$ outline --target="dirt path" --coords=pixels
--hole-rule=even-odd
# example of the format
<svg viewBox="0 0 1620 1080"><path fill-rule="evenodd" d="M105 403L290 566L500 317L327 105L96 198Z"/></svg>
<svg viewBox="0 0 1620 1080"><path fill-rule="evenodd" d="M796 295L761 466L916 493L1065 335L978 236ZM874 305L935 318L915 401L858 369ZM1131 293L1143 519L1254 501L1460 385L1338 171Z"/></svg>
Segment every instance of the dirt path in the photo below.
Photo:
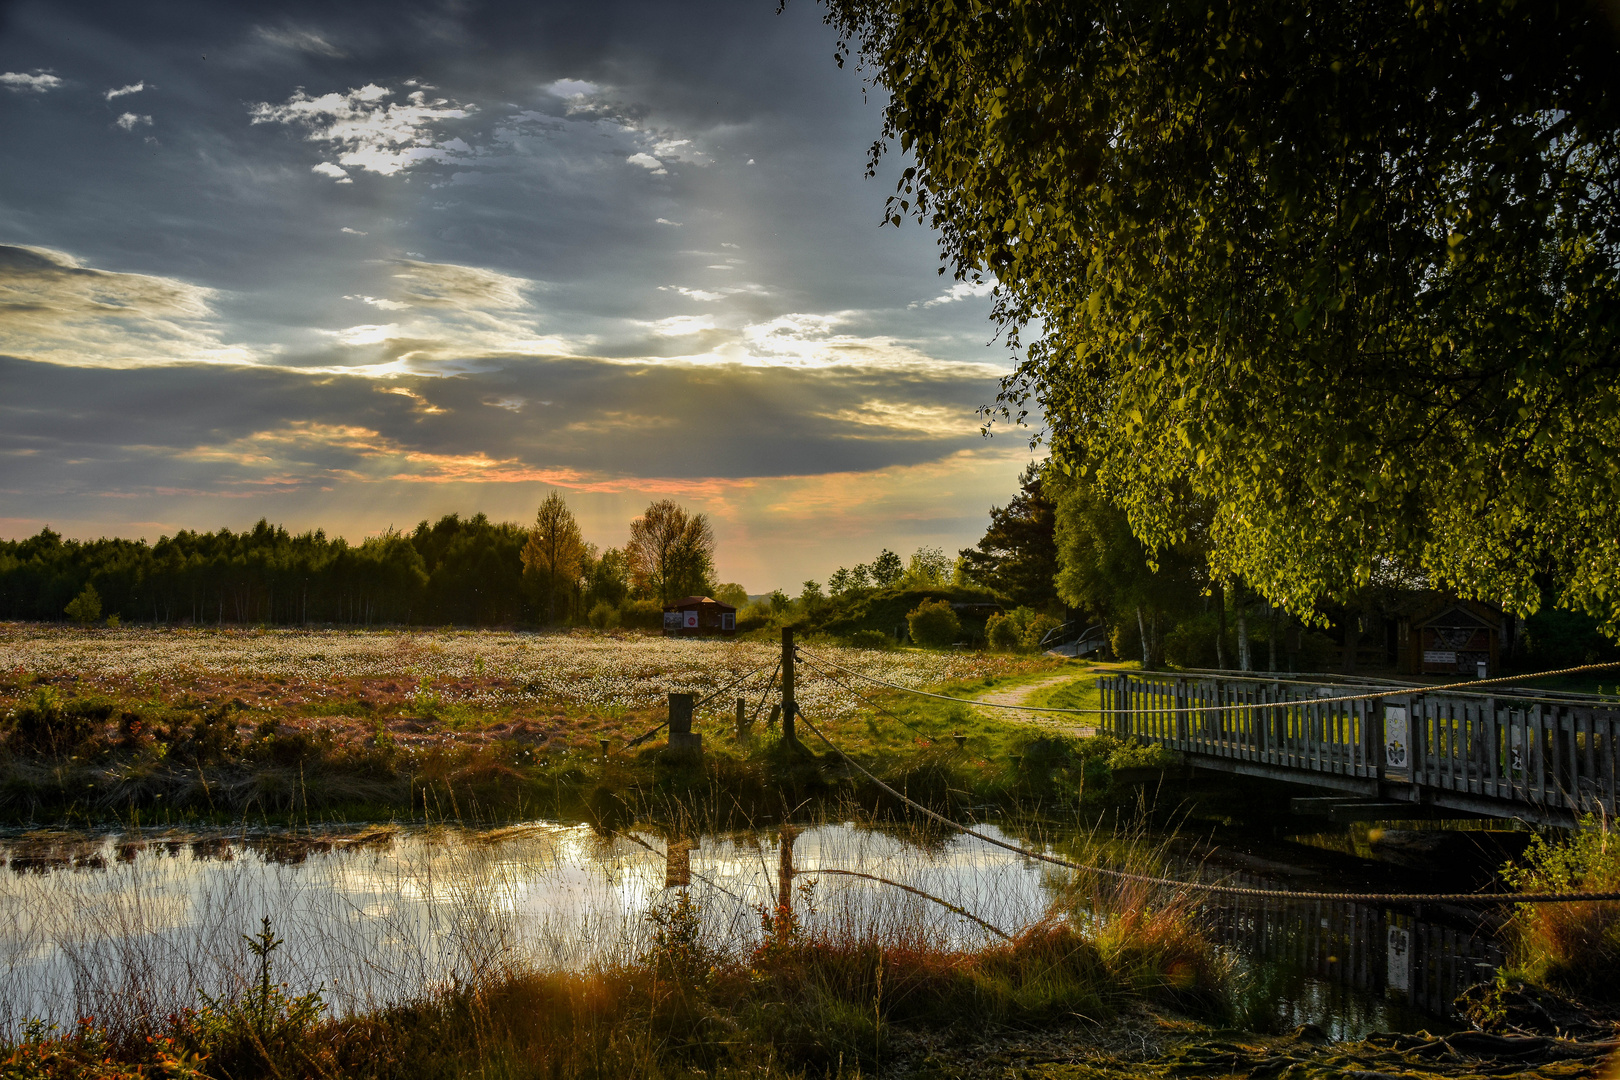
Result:
<svg viewBox="0 0 1620 1080"><path fill-rule="evenodd" d="M999 709L987 710L1001 719L1046 726L1070 735L1085 736L1096 733L1092 718ZM1042 680L1005 689L993 690L978 696L975 701L993 705L1021 705L1038 692L1071 681L1085 673L1066 670Z"/></svg>

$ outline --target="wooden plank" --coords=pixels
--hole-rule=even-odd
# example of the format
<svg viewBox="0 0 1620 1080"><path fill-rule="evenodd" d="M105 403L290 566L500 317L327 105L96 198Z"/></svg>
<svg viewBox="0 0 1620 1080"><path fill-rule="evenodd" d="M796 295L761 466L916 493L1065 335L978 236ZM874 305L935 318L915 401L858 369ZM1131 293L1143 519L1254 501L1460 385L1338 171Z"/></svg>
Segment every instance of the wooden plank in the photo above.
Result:
<svg viewBox="0 0 1620 1080"><path fill-rule="evenodd" d="M1501 756L1501 738L1506 726L1507 710L1498 710L1495 699L1489 699L1490 706L1486 736L1487 769L1486 773L1488 784L1483 793L1499 798L1502 793L1500 760Z"/></svg>
<svg viewBox="0 0 1620 1080"><path fill-rule="evenodd" d="M1546 770L1545 724L1541 704L1536 704L1531 707L1529 721L1529 734L1534 741L1526 764L1532 774L1532 785L1529 790L1534 801L1541 805L1546 805L1548 788Z"/></svg>

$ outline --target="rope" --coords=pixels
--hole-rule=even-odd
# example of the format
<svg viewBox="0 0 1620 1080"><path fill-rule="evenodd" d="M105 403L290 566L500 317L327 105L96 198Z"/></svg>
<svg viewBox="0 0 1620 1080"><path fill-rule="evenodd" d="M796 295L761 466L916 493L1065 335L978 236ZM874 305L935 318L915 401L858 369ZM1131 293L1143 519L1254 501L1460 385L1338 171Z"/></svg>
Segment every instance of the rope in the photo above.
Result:
<svg viewBox="0 0 1620 1080"><path fill-rule="evenodd" d="M762 671L769 665L761 665L696 702L692 705L694 713L705 704ZM617 752L621 753L629 750L655 735L666 727L669 722L667 718L635 738L625 743Z"/></svg>
<svg viewBox="0 0 1620 1080"><path fill-rule="evenodd" d="M1012 936L999 928L961 907L925 891L897 881L858 871L839 869L822 868L814 871L795 871L795 876L811 876L823 874L829 874L859 878L891 886L933 902L975 923L1006 941L1013 941Z"/></svg>
<svg viewBox="0 0 1620 1080"><path fill-rule="evenodd" d="M884 791L929 818L981 841L1026 857L1080 872L1098 874L1124 881L1231 896L1299 901L1325 901L1367 903L1445 903L1469 905L1587 902L1620 900L1620 892L1585 893L1443 894L1310 892L1258 888L1179 880L1076 863L1058 856L1029 850L1019 845L995 838L950 819L911 799L882 781L840 748L799 712L803 724L835 753Z"/></svg>
<svg viewBox="0 0 1620 1080"><path fill-rule="evenodd" d="M1456 689L1498 684L1620 668L1620 662L1590 664L1524 676L1512 676L1428 686L1416 691L1408 687L1356 695L1348 695L1273 702L1237 703L1209 706L1176 705L1153 709L1057 708L975 701L915 689L871 676L820 657L821 662L869 682L915 695L977 706L1015 711L1079 715L1161 715L1172 713L1228 712L1379 699L1404 695L1435 693ZM806 653L805 659L817 660Z"/></svg>

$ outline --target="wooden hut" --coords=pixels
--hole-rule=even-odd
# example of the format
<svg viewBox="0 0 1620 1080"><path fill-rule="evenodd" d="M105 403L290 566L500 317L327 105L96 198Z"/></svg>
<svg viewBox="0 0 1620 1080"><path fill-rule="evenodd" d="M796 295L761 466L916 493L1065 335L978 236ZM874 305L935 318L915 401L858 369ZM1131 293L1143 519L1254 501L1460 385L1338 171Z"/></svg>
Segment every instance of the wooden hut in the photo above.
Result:
<svg viewBox="0 0 1620 1080"><path fill-rule="evenodd" d="M1448 676L1454 678L1485 678L1499 674L1500 646L1503 622L1499 612L1487 605L1471 601L1450 601L1429 609L1427 614L1416 613L1399 620L1398 631L1402 673Z"/></svg>
<svg viewBox="0 0 1620 1080"><path fill-rule="evenodd" d="M734 607L705 596L689 596L678 602L664 607L664 633L669 636L734 635L736 631L736 611Z"/></svg>

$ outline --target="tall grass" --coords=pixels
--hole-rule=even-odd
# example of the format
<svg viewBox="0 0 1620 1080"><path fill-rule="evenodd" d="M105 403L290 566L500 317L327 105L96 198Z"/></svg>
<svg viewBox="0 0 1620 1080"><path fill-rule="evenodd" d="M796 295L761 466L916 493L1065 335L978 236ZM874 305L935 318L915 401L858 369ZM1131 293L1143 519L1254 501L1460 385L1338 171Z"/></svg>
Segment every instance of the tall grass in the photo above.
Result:
<svg viewBox="0 0 1620 1080"><path fill-rule="evenodd" d="M1616 976L1620 971L1620 901L1596 901L1555 904L1522 904L1515 910L1507 928L1510 964L1532 982L1601 999L1620 1000ZM1503 878L1524 892L1620 892L1620 841L1611 822L1587 816L1574 831L1555 839L1537 835L1519 861L1504 868Z"/></svg>
<svg viewBox="0 0 1620 1080"><path fill-rule="evenodd" d="M1043 1024L1079 1015L1100 1021L1144 997L1217 1010L1226 968L1199 934L1187 898L1047 875L1044 881L1011 856L926 834L913 838L828 822L797 835L792 901L779 907L779 839L761 833L702 839L691 890L663 890L662 848L680 842L678 826L638 830L637 843L580 830L516 829L479 838L443 830L435 844L399 836L367 852L314 856L295 871L236 841L234 861L204 866L188 853L142 853L107 869L13 878L0 926L10 970L0 976L11 1054L41 1076L119 1075L140 1064L148 1075L277 1076L672 1076L697 1070L766 1076L869 1071L880 1063L895 1028L981 1028L985 1022ZM814 874L817 865L855 865L912 883L1014 930L1013 941L991 945L980 928L912 895ZM17 992L44 951L61 957L55 1014L94 1018L89 1025L54 1033L22 1026L45 999Z"/></svg>

